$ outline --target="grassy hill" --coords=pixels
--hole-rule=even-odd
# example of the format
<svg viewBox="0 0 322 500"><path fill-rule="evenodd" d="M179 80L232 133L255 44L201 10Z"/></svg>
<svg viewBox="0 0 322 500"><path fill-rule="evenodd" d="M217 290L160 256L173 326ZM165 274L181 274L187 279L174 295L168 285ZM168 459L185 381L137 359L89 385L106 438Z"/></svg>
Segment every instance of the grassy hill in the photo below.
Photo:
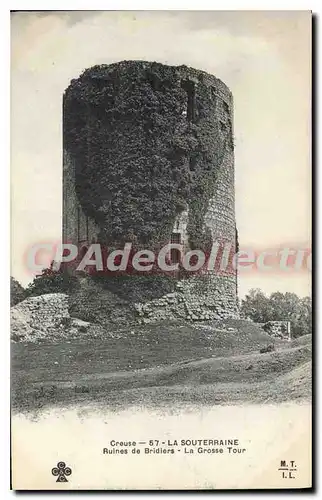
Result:
<svg viewBox="0 0 322 500"><path fill-rule="evenodd" d="M311 348L310 337L301 342L275 341L255 324L239 319L203 324L179 323L136 326L131 329L106 329L94 325L79 338L56 339L52 341L29 344L17 343L12 345L12 365L13 407L14 411L39 409L54 405L71 405L81 402L100 404L114 408L137 404L146 405L171 405L191 403L218 404L296 399L308 399L310 395L310 368ZM261 355L260 349L273 343L276 350Z"/></svg>

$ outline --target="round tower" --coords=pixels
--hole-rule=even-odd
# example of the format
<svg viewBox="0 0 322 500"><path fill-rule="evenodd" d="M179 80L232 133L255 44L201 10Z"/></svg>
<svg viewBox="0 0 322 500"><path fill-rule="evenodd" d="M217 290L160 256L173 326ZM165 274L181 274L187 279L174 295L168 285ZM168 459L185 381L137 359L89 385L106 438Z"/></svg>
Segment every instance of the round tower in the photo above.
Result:
<svg viewBox="0 0 322 500"><path fill-rule="evenodd" d="M117 249L127 242L131 242L138 248L158 249L170 242L183 244L184 251L198 249L209 252L215 242L236 248L236 236L234 188L233 102L231 93L224 83L208 73L184 66L170 66L154 62L138 61L123 61L115 64L95 66L84 71L80 77L72 81L64 95L63 141L64 149L63 194L63 241L73 243L85 249L94 241ZM177 280L176 289L183 297L179 314L193 319L237 316L237 277L235 272L223 273L207 270L198 275ZM178 259L173 253L169 258Z"/></svg>

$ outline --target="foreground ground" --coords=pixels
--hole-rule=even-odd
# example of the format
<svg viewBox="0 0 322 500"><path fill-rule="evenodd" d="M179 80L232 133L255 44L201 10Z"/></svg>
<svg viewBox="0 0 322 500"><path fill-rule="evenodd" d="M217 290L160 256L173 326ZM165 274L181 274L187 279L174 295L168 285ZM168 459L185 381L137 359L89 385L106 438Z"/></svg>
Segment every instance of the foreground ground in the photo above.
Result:
<svg viewBox="0 0 322 500"><path fill-rule="evenodd" d="M274 341L256 325L245 321L230 320L202 325L180 324L139 326L131 329L112 329L108 331L94 328L81 337L58 339L48 342L12 344L12 404L14 412L39 410L55 406L65 407L86 402L107 406L112 409L125 408L131 406L168 406L187 404L232 404L292 401L309 401L311 389L311 335L292 341ZM259 351L274 343L274 351L263 353Z"/></svg>

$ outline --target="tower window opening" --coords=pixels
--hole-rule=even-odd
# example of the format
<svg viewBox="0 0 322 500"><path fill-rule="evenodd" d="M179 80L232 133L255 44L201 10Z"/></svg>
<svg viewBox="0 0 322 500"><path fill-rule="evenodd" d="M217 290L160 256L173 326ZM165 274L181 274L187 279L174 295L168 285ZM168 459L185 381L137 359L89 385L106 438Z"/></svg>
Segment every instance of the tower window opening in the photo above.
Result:
<svg viewBox="0 0 322 500"><path fill-rule="evenodd" d="M188 121L192 122L195 118L195 101L196 95L195 88L195 84L193 81L189 80L184 80L181 85L183 89L187 92L187 113L186 111L187 121Z"/></svg>
<svg viewBox="0 0 322 500"><path fill-rule="evenodd" d="M226 131L226 124L222 121L220 121L220 129L222 133L225 133Z"/></svg>
<svg viewBox="0 0 322 500"><path fill-rule="evenodd" d="M172 233L171 238L171 243L181 244L181 233L177 232L179 233Z"/></svg>
<svg viewBox="0 0 322 500"><path fill-rule="evenodd" d="M155 74L148 72L147 75L147 79L153 89L153 90L158 91L162 90L162 83L161 81L156 74Z"/></svg>
<svg viewBox="0 0 322 500"><path fill-rule="evenodd" d="M80 259L82 260L86 254L88 250L89 249L85 246L83 246L80 251Z"/></svg>
<svg viewBox="0 0 322 500"><path fill-rule="evenodd" d="M170 259L172 264L175 264L180 263L181 259L181 253L179 249L175 248L171 248L170 255ZM181 244L181 233L172 233L171 238L171 243L177 244Z"/></svg>
<svg viewBox="0 0 322 500"><path fill-rule="evenodd" d="M194 171L196 168L197 164L197 160L196 156L192 155L191 157L190 155L189 161L189 165L190 171Z"/></svg>
<svg viewBox="0 0 322 500"><path fill-rule="evenodd" d="M223 101L223 108L226 113L229 114L229 110L230 111L228 103L225 101Z"/></svg>
<svg viewBox="0 0 322 500"><path fill-rule="evenodd" d="M181 255L180 251L176 248L172 248L171 251L171 263L174 264L179 264L181 260Z"/></svg>

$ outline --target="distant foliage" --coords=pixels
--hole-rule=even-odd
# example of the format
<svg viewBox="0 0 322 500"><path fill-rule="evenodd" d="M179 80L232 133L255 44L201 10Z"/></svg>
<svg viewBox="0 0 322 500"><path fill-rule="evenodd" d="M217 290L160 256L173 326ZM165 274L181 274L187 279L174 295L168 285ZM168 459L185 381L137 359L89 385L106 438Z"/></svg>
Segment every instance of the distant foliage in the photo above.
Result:
<svg viewBox="0 0 322 500"><path fill-rule="evenodd" d="M78 283L77 279L69 270L61 269L58 271L52 270L52 264L50 268L43 269L42 273L34 278L33 282L27 287L26 294L29 296L37 296L50 293L68 293L73 290L74 290Z"/></svg>
<svg viewBox="0 0 322 500"><path fill-rule="evenodd" d="M291 332L293 338L312 333L312 302L310 297L299 298L296 294L288 292L284 293L278 292L273 293L268 297L259 289L252 289L241 302L241 313L245 318L249 318L255 322L264 323L268 321L281 321L283 320L291 322Z"/></svg>
<svg viewBox="0 0 322 500"><path fill-rule="evenodd" d="M24 300L26 297L26 292L25 290L22 286L14 277L10 277L10 305L13 306Z"/></svg>

